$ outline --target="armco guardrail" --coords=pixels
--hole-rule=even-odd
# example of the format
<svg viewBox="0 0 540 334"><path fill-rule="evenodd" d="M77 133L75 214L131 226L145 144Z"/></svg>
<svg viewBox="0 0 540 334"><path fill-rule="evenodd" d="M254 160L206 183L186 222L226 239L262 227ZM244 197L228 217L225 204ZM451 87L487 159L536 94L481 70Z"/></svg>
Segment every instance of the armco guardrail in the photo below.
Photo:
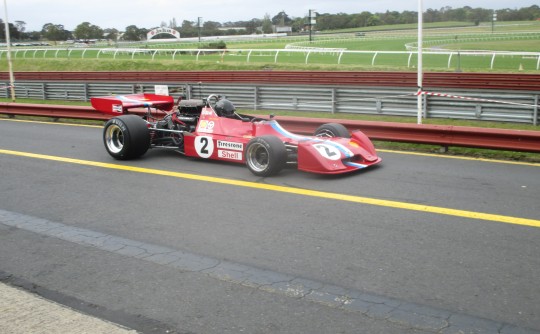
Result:
<svg viewBox="0 0 540 334"><path fill-rule="evenodd" d="M360 130L374 140L406 142L432 144L444 146L459 146L530 152L540 152L540 131L534 131L494 129L453 126L423 125L382 122L338 120L351 131ZM0 103L0 113L12 116L18 115L51 117L56 118L69 118L95 120L108 120L110 116L100 113L89 107L81 106L47 105L10 103ZM321 124L338 121L335 119L312 119L297 117L278 116L276 118L284 127L293 132L304 134L310 134ZM145 111L137 111L141 113Z"/></svg>
<svg viewBox="0 0 540 334"><path fill-rule="evenodd" d="M340 118L339 122L345 126L351 131L360 130L373 140L431 144L445 146L457 146L504 150L532 152L540 152L540 131L512 130L456 126L424 125L400 123L344 120ZM313 119L289 117L278 117L279 122L292 132L305 133L310 133L323 123L336 122L336 119L322 118Z"/></svg>
<svg viewBox="0 0 540 334"><path fill-rule="evenodd" d="M335 114L372 114L382 116L405 116L416 117L418 112L416 92L418 88L408 87L403 88L353 85L354 86L328 85L318 85L263 83L232 83L172 82L158 81L154 82L90 81L86 82L66 81L25 81L17 80L15 87L15 95L19 98L25 98L45 100L69 100L88 101L93 97L109 95L124 95L136 93L151 93L155 91L155 85L167 84L170 93L175 99L184 94L187 98L202 98L215 93L227 96L239 109L260 110L289 110L310 112L314 111ZM539 107L540 87L537 92L507 90L433 89L425 87L426 93L423 97L423 115L427 118L444 118L526 123L536 125L540 123ZM9 89L0 89L0 97L9 97ZM426 95L440 93L451 94L452 96L438 96ZM466 99L452 97L455 95L467 96ZM8 82L0 82L0 85L9 86Z"/></svg>
<svg viewBox="0 0 540 334"><path fill-rule="evenodd" d="M313 111L332 113L358 113L397 116L417 116L417 86L416 72L314 71L170 71L166 72L144 71L110 72L16 72L15 92L17 97L52 100L77 100L88 101L91 97L115 94L127 94L154 91L154 85L168 84L172 95L176 97L182 92L189 97L199 97L217 92L230 98L238 107L255 110L280 110ZM441 96L424 96L423 113L425 118L450 118L539 124L540 74L427 72L424 77L423 91L463 96L471 99L463 99ZM9 86L8 72L0 72L0 85ZM0 91L0 97L9 97L9 90L4 89Z"/></svg>
<svg viewBox="0 0 540 334"><path fill-rule="evenodd" d="M92 108L84 106L51 105L45 104L32 104L10 103L0 103L0 114L4 114L11 117L19 115L20 116L28 116L49 117L57 119L61 118L93 120L101 120L105 121L112 117L99 112L98 112Z"/></svg>

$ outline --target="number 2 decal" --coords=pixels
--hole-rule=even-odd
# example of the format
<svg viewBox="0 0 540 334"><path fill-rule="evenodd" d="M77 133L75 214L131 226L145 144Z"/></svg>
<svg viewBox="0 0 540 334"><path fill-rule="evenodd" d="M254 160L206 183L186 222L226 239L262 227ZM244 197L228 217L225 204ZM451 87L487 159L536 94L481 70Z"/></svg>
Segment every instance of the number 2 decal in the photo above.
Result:
<svg viewBox="0 0 540 334"><path fill-rule="evenodd" d="M314 146L321 155L326 158L330 160L339 160L341 156L340 151L335 147L330 145L322 144L316 144L318 145L314 145Z"/></svg>
<svg viewBox="0 0 540 334"><path fill-rule="evenodd" d="M195 148L197 152L198 155L203 158L209 158L213 153L214 149L214 145L213 141L211 137L203 136L197 136L195 139Z"/></svg>

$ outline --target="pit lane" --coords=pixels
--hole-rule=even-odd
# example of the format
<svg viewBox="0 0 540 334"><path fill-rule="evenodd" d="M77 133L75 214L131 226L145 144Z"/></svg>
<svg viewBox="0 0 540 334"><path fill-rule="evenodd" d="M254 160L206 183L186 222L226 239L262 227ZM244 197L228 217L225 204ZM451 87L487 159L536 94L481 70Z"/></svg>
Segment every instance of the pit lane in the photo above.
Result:
<svg viewBox="0 0 540 334"><path fill-rule="evenodd" d="M108 157L101 142L101 128L14 122L0 122L3 152L0 156L3 171L1 209L87 228L137 240L258 267L425 305L457 311L462 310L475 316L538 329L538 306L535 300L534 278L538 273L538 228L428 212L332 199L325 194L335 194L415 205L484 213L537 222L539 186L537 166L443 159L435 157L382 153L384 160L382 167L343 177L324 177L288 170L273 178L257 179L243 166L182 158L173 152L153 151L142 159L120 164ZM167 171L170 175L134 172L138 169ZM267 191L274 186L295 191ZM313 190L326 196L305 196ZM173 176L178 174L196 176L191 178ZM104 165L123 166L108 169ZM6 151L23 153L6 155Z"/></svg>

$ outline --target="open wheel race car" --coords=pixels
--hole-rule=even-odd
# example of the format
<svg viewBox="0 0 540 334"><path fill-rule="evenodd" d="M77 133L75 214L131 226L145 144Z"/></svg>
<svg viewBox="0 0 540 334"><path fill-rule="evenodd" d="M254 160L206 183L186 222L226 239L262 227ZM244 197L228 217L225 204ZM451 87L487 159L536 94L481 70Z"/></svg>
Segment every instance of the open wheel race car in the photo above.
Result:
<svg viewBox="0 0 540 334"><path fill-rule="evenodd" d="M299 170L323 174L335 174L352 172L381 162L370 139L360 131L349 132L343 125L336 123L325 124L316 129L312 137L290 133L281 126L272 116L268 119L239 114L231 102L216 94L202 100L181 100L175 105L173 97L153 94L134 94L121 96L99 97L91 99L92 106L97 110L115 116L104 125L103 138L105 147L109 154L116 159L125 160L140 157L150 148L167 148L176 150L187 156L246 164L250 171L257 176L267 176L274 175L288 165L296 165ZM128 113L131 108L147 107L147 112L142 116Z"/></svg>

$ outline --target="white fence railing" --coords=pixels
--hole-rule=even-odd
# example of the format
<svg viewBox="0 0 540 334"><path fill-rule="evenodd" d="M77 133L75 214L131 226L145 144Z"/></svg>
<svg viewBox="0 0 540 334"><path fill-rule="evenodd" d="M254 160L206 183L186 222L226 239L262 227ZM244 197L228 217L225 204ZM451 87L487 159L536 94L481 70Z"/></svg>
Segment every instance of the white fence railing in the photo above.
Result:
<svg viewBox="0 0 540 334"><path fill-rule="evenodd" d="M495 42L504 41L527 40L540 40L540 33L536 32L531 32L529 33L500 33L489 35L490 34L478 35L464 35L456 36L453 38L448 38L447 34L445 39L428 39L423 41L423 50L438 51L444 50L445 51L454 51L446 48L450 45L458 43L476 43ZM418 42L413 42L405 44L405 46L408 51L417 51L418 47ZM431 45L434 47L427 47ZM465 51L471 51L470 49Z"/></svg>
<svg viewBox="0 0 540 334"><path fill-rule="evenodd" d="M153 60L157 59L180 60L192 60L196 61L211 60L221 62L227 61L236 62L258 62L318 64L384 66L406 67L410 68L415 66L414 62L417 51L359 51L331 48L300 48L278 49L176 49L147 48L88 48L28 48L12 50L12 58L34 59L53 58L112 59L142 59ZM482 56L490 60L476 65L475 68L486 69L495 69L496 60L500 59L502 64L511 58L517 60L521 68L523 62L527 62L527 70L540 70L540 52L469 51L456 51L425 49L423 53L424 57L435 56L439 57L444 56L446 61L438 60L438 64L432 66L438 68L450 68L455 65L452 61L457 61L461 64L466 57L475 57ZM0 50L0 59L6 57L7 50ZM379 61L384 56L384 62Z"/></svg>

